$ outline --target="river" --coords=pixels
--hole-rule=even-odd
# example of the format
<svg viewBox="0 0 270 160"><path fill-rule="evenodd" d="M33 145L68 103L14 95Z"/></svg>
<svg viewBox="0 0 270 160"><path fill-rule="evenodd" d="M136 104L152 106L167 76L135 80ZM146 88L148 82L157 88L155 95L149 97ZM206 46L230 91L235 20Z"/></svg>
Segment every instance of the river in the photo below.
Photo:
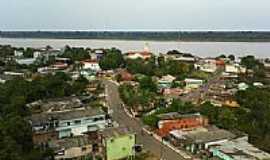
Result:
<svg viewBox="0 0 270 160"><path fill-rule="evenodd" d="M164 53L170 50L176 49L180 51L185 52L191 53L198 56L205 57L212 57L217 56L221 54L233 54L238 57L249 55L254 55L259 58L263 58L270 57L270 42L188 42L166 41L153 41L113 40L100 40L78 39L27 39L5 38L0 38L0 44L8 44L17 47L32 47L37 48L44 47L48 45L52 46L54 48L58 49L62 48L66 45L77 47L103 48L108 48L115 47L120 49L124 52L129 51L138 51L142 50L147 42L150 50L155 53Z"/></svg>

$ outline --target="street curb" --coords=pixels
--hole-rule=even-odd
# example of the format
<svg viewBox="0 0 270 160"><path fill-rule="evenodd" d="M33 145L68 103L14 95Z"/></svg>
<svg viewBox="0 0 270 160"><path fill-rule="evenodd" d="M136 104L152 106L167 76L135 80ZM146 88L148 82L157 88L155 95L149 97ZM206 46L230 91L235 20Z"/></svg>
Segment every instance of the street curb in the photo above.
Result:
<svg viewBox="0 0 270 160"><path fill-rule="evenodd" d="M142 130L148 134L152 136L157 140L164 145L168 147L174 151L185 159L192 159L192 157L183 152L183 151L176 148L168 142L162 140L162 138L155 133L148 130L149 129L143 128Z"/></svg>

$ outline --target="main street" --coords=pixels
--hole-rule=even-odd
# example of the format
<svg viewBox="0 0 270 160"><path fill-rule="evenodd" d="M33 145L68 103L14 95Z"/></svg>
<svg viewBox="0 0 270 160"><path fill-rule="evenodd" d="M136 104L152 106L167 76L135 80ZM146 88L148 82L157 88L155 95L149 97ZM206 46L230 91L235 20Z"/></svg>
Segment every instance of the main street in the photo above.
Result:
<svg viewBox="0 0 270 160"><path fill-rule="evenodd" d="M166 160L181 160L185 159L176 152L163 144L157 140L152 136L142 132L143 124L141 121L134 118L129 117L124 110L124 109L121 104L122 104L118 91L118 86L113 82L109 81L105 81L107 96L107 100L108 104L113 111L112 116L113 120L117 121L118 122L120 126L124 126L130 128L135 134L136 132L137 139L137 143L139 144L143 144L144 148L152 153L161 159Z"/></svg>

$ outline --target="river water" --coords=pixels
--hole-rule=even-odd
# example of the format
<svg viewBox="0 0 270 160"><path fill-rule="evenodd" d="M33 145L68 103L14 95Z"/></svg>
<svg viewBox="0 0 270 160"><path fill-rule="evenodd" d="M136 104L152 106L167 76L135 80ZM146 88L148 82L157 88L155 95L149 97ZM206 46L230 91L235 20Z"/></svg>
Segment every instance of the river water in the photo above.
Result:
<svg viewBox="0 0 270 160"><path fill-rule="evenodd" d="M16 47L33 47L37 48L44 47L48 45L52 46L54 48L58 49L62 48L66 45L77 47L103 48L108 48L115 47L120 49L124 52L129 51L141 51L146 44L152 52L157 53L164 53L170 50L176 49L180 51L185 52L191 53L198 56L205 57L211 57L217 56L221 54L233 54L239 57L247 55L254 55L259 58L263 58L270 57L270 42L188 42L166 41L145 41L113 40L99 40L77 39L27 39L5 38L0 38L0 44L9 44Z"/></svg>

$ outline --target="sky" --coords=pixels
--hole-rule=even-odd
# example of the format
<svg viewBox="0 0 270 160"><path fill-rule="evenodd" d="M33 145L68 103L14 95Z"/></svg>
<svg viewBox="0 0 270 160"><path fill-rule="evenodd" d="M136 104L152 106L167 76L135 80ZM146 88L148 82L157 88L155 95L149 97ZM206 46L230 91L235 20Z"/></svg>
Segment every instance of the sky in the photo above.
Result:
<svg viewBox="0 0 270 160"><path fill-rule="evenodd" d="M270 30L270 0L0 0L0 30L60 30L196 30Z"/></svg>

